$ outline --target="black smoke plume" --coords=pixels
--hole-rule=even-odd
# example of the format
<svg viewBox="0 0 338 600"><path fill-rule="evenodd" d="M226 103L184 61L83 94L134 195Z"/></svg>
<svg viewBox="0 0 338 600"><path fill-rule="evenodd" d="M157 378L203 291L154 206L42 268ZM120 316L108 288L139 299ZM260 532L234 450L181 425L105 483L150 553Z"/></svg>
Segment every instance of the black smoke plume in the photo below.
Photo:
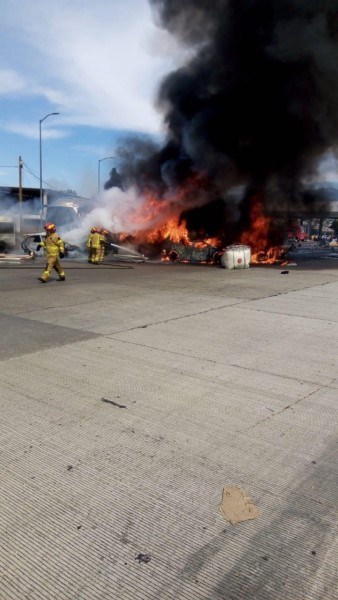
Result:
<svg viewBox="0 0 338 600"><path fill-rule="evenodd" d="M196 208L190 212L191 197L188 204L191 226L199 226L207 221L209 230L223 226L238 213L238 201L227 193L237 184L244 184L250 192L265 192L265 197L278 202L283 198L296 205L304 200L299 190L302 179L314 171L316 163L324 151L335 146L338 139L338 0L150 0L157 23L179 39L191 52L189 61L181 68L169 74L161 84L158 96L158 105L163 114L166 131L166 143L160 148L141 140L121 150L122 175L127 184L137 185L141 191L152 189L160 196L199 176L205 204Z"/></svg>

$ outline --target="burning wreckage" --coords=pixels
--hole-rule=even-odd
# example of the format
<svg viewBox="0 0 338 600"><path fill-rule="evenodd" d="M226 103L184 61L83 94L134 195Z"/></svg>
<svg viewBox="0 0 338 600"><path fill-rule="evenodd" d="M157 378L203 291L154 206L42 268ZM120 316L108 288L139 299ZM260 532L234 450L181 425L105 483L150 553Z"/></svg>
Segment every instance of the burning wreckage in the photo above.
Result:
<svg viewBox="0 0 338 600"><path fill-rule="evenodd" d="M106 243L106 254L116 252L115 248L124 249L126 244L137 249L141 256L146 256L168 262L176 262L220 265L226 268L239 268L248 267L250 263L259 264L265 263L278 264L286 261L288 252L294 248L294 242L287 240L283 243L282 238L285 227L271 218L263 215L263 207L260 201L256 197L252 212L250 228L239 236L238 240L230 244L226 244L226 236L209 237L200 232L188 231L186 220L181 220L179 216L171 218L163 225L153 230L132 235L121 233L110 236ZM278 227L280 243L274 246L269 242L270 232L274 227Z"/></svg>
<svg viewBox="0 0 338 600"><path fill-rule="evenodd" d="M305 3L298 0L265 0L243 4L235 0L184 0L150 0L158 24L188 50L185 63L164 77L158 92L157 106L162 112L166 135L164 143L159 145L144 138L125 140L122 147L116 149L123 190L135 189L142 199L140 213L131 215L131 231L143 231L142 235L133 233L129 240L147 256L159 255L170 261L217 262L229 246L235 244L251 247L253 263L273 263L283 261L293 242L285 243L288 218L316 216L317 200L300 192L303 183L316 176L321 159L329 149L335 148L338 137L338 90L337 71L331 67L338 61L338 12L336 0L319 3ZM241 188L247 190L239 200L231 197L230 190ZM272 217L277 212L285 226Z"/></svg>

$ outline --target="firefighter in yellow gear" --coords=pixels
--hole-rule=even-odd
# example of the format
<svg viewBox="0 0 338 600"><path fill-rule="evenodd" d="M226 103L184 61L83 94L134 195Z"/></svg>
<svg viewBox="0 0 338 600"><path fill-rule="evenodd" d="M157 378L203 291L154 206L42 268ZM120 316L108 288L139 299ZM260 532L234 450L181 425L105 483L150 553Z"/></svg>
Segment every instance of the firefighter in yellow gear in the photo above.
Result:
<svg viewBox="0 0 338 600"><path fill-rule="evenodd" d="M97 231L98 230L94 227L93 227L90 232L88 237L87 240L86 244L88 252L88 263L91 263L92 261L92 256L93 254L91 244L91 238L92 234L96 233Z"/></svg>
<svg viewBox="0 0 338 600"><path fill-rule="evenodd" d="M58 258L63 258L65 250L63 241L56 232L56 226L52 223L46 223L44 227L46 234L45 240L41 242L40 247L45 248L47 263L44 271L39 278L40 281L44 283L48 281L51 271L55 269L59 276L59 281L65 281L65 274Z"/></svg>
<svg viewBox="0 0 338 600"><path fill-rule="evenodd" d="M104 259L105 252L106 236L108 232L104 229L99 229L100 239L100 253L99 262L102 263Z"/></svg>
<svg viewBox="0 0 338 600"><path fill-rule="evenodd" d="M104 229L103 228L103 232L105 240L104 250L104 254L108 254L109 252L109 248L107 247L110 242L111 236L111 235L109 231L110 230Z"/></svg>
<svg viewBox="0 0 338 600"><path fill-rule="evenodd" d="M100 252L101 245L100 242L100 235L98 232L98 228L93 227L87 241L88 255L88 262L95 264L99 264Z"/></svg>

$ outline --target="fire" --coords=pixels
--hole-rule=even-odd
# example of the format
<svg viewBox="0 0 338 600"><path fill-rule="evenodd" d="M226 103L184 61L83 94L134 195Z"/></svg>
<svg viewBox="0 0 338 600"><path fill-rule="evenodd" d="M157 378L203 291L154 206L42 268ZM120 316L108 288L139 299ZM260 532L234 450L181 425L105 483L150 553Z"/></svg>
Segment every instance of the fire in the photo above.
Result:
<svg viewBox="0 0 338 600"><path fill-rule="evenodd" d="M142 202L131 210L128 215L129 224L135 229L139 227L144 231L148 229L160 230L165 222L169 227L177 228L177 223L172 220L176 221L176 216L181 213L183 206L185 210L190 207L196 206L196 202L201 195L203 197L204 191L208 181L205 175L201 174L196 174L189 177L181 187L165 195L158 197L150 188L142 193Z"/></svg>
<svg viewBox="0 0 338 600"><path fill-rule="evenodd" d="M250 228L240 236L239 243L252 247L252 263L267 263L271 264L279 261L283 253L283 249L278 246L273 246L268 243L271 236L272 224L272 218L264 216L264 205L262 196L257 195L252 198L252 204L250 212ZM192 240L188 231L186 221L180 219L179 215L169 217L164 224L163 224L147 232L145 236L146 242L150 244L160 244L165 241L169 241L175 244L182 244L187 247L192 246L197 249L205 249L208 245L220 249L225 247L219 238L206 238L202 240ZM146 202L146 209L143 218L147 218L151 213L151 220L155 219L156 211L165 214L169 206L152 197ZM179 206L171 203L171 209L173 212L175 206L176 210L179 211Z"/></svg>
<svg viewBox="0 0 338 600"><path fill-rule="evenodd" d="M243 233L240 237L240 243L252 247L252 263L267 263L272 264L279 260L282 254L282 249L278 246L269 246L269 235L271 231L272 223L272 219L263 215L263 201L258 195L253 198L250 214L251 225L249 230Z"/></svg>
<svg viewBox="0 0 338 600"><path fill-rule="evenodd" d="M189 233L186 226L186 222L183 220L180 224L178 216L172 218L166 223L160 227L148 233L147 238L147 242L152 243L158 243L164 240L169 240L175 243L182 243L186 245L191 245L191 242L189 238Z"/></svg>
<svg viewBox="0 0 338 600"><path fill-rule="evenodd" d="M187 226L186 221L182 220L181 223L178 215L170 219L163 225L147 234L146 239L148 243L159 243L163 241L170 241L177 244L182 244L186 246L194 246L195 248L202 249L209 245L217 247L221 244L220 240L217 238L207 238L203 240L195 241L191 240Z"/></svg>
<svg viewBox="0 0 338 600"><path fill-rule="evenodd" d="M128 218L130 228L134 233L121 232L116 235L118 243L128 243L137 247L152 248L160 253L163 260L172 260L189 261L190 256L196 260L196 251L205 251L207 262L216 257L219 259L225 250L225 246L234 241L230 239L226 244L224 239L207 237L203 239L195 233L191 234L187 227L187 222L181 218L182 204L186 191L183 187L179 192L169 198L159 198L151 192L143 196L143 201L129 213ZM252 263L271 263L280 262L283 258L283 248L271 244L273 225L273 219L264 215L264 204L262 196L257 195L251 198L250 219L250 224L247 231L241 234L235 243L251 246L252 254Z"/></svg>

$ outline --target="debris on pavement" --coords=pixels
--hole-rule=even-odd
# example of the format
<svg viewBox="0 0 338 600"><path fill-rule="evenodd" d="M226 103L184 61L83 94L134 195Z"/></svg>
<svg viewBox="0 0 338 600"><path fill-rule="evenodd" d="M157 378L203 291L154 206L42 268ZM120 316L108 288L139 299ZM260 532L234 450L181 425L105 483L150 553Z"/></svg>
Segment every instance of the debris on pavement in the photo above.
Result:
<svg viewBox="0 0 338 600"><path fill-rule="evenodd" d="M289 274L289 271L288 270L285 270L281 271L281 274Z"/></svg>
<svg viewBox="0 0 338 600"><path fill-rule="evenodd" d="M247 493L240 488L235 486L228 486L223 489L222 501L220 507L222 513L226 520L230 522L233 525L248 520L256 519L259 515L259 511L252 500L247 494Z"/></svg>
<svg viewBox="0 0 338 600"><path fill-rule="evenodd" d="M298 266L297 263L291 261L285 260L287 261L282 262L280 266L283 267L296 267Z"/></svg>
<svg viewBox="0 0 338 600"><path fill-rule="evenodd" d="M112 400L107 399L102 397L101 400L102 402L110 404L119 408L127 408L127 406L125 405L120 404Z"/></svg>
<svg viewBox="0 0 338 600"><path fill-rule="evenodd" d="M139 561L139 563L146 563L150 562L151 558L149 555L140 553L134 559Z"/></svg>
<svg viewBox="0 0 338 600"><path fill-rule="evenodd" d="M73 466L72 465L68 465L67 468L68 472L69 471L73 470Z"/></svg>
<svg viewBox="0 0 338 600"><path fill-rule="evenodd" d="M35 259L35 255L22 255L14 254L0 253L0 262L19 263L23 263L29 261L31 261Z"/></svg>

